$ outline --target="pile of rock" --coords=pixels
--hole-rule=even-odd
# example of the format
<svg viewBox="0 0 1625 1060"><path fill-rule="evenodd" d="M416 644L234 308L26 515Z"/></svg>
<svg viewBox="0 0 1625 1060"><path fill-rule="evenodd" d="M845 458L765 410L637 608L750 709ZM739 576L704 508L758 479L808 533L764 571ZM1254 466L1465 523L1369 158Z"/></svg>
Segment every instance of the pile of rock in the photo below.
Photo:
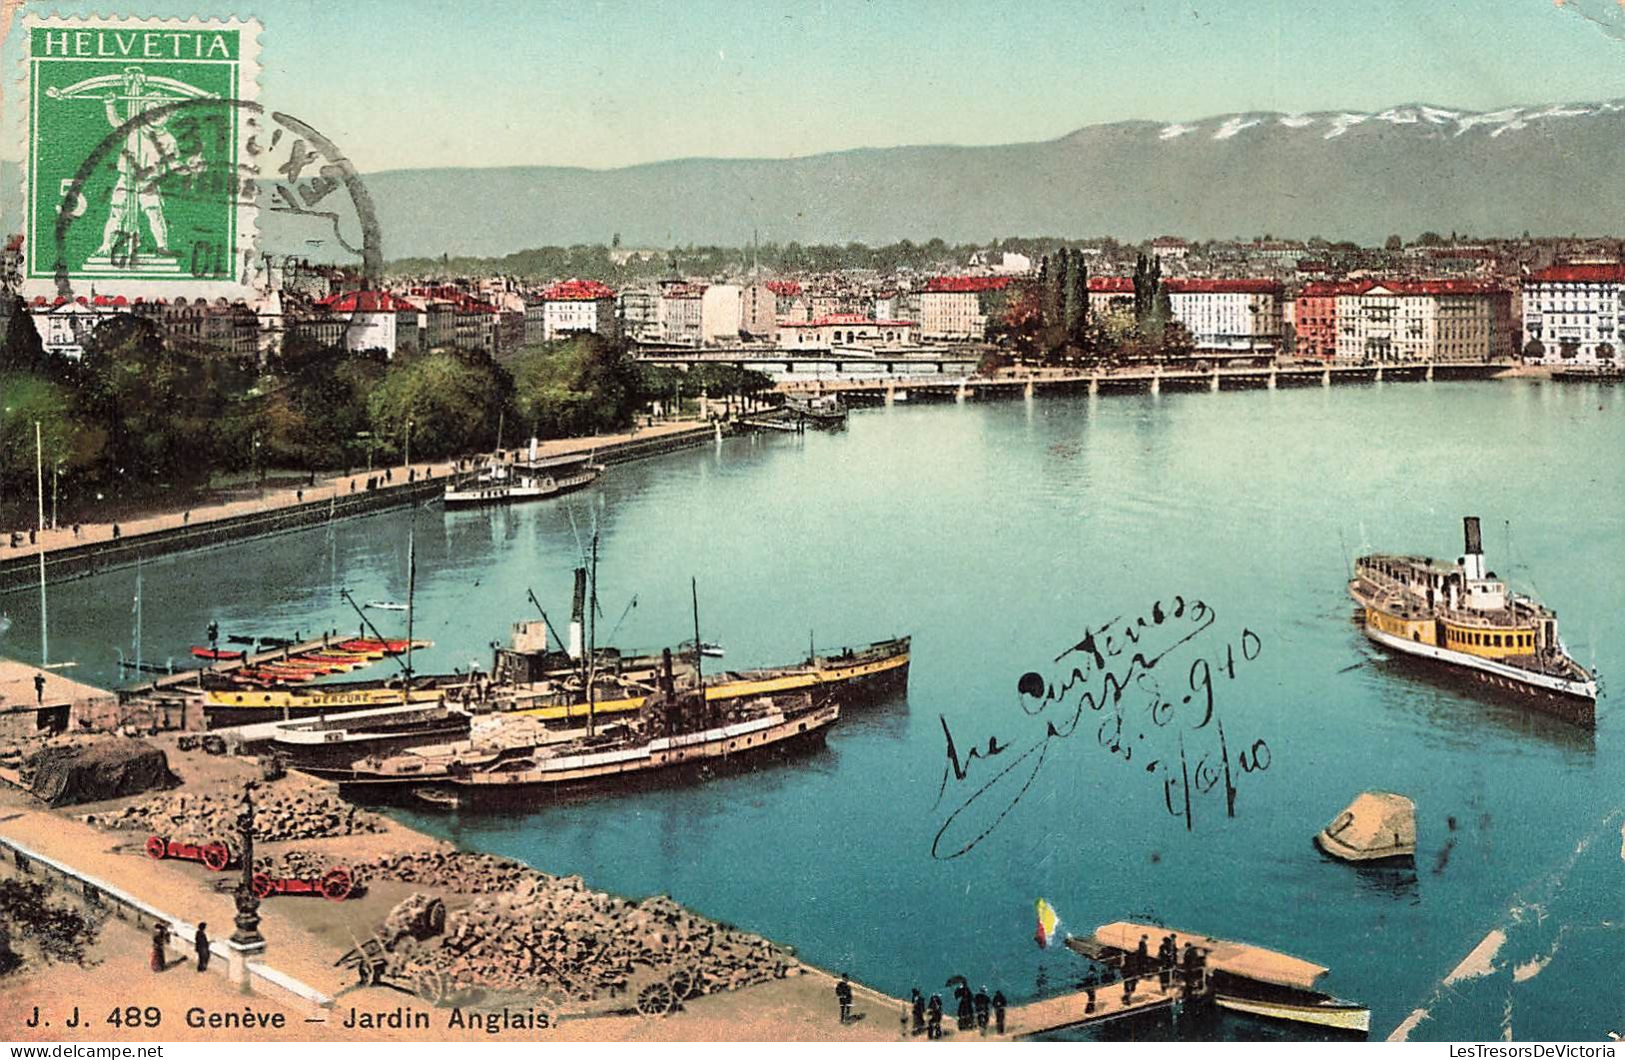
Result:
<svg viewBox="0 0 1625 1060"><path fill-rule="evenodd" d="M552 878L517 861L486 854L458 851L422 851L385 856L372 863L378 877L423 885L463 894L486 894L507 892L534 878Z"/></svg>
<svg viewBox="0 0 1625 1060"><path fill-rule="evenodd" d="M641 991L656 983L666 983L680 997L739 988L787 974L794 958L764 938L728 928L690 912L669 897L657 896L637 904L587 887L579 877L555 878L523 868L526 879L515 886L478 897L467 907L446 913L443 934L407 945L413 967L439 969L453 983L496 991L531 993L560 1002L616 1002L635 1006Z"/></svg>
<svg viewBox="0 0 1625 1060"><path fill-rule="evenodd" d="M199 842L236 836L242 800L235 794L180 792L154 797L116 810L84 815L83 820L103 828L146 831L177 840ZM313 839L381 831L382 826L377 815L356 808L331 794L312 789L263 791L256 799L255 828L256 841Z"/></svg>

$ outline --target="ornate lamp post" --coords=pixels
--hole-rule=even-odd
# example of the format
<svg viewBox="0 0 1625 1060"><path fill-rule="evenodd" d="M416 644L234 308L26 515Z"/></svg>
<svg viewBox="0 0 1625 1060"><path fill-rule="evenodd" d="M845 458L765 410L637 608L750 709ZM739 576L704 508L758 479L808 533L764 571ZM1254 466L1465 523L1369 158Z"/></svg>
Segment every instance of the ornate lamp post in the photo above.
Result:
<svg viewBox="0 0 1625 1060"><path fill-rule="evenodd" d="M264 948L265 940L259 931L260 918L258 912L260 901L253 889L254 861L253 845L254 827L253 791L258 785L250 780L245 784L242 810L236 822L241 836L241 855L242 875L233 895L237 911L234 922L237 930L232 935L232 942L244 947Z"/></svg>

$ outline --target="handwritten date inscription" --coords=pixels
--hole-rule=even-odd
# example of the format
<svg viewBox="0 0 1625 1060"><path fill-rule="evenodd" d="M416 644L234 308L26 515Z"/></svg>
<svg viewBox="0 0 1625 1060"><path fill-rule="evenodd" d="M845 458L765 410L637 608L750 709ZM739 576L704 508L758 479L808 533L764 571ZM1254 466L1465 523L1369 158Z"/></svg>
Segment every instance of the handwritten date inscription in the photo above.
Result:
<svg viewBox="0 0 1625 1060"><path fill-rule="evenodd" d="M1050 758L1061 758L1063 746L1082 747L1157 779L1162 807L1192 831L1204 802L1221 803L1226 817L1235 817L1239 790L1249 776L1270 769L1272 749L1263 737L1233 741L1220 714L1218 690L1259 657L1263 646L1259 635L1247 627L1227 641L1210 634L1218 615L1205 601L1176 596L1129 620L1121 616L1085 630L1084 636L1053 659L1053 673L1025 672L1015 684L1024 736L1006 738L996 733L962 746L945 717L940 717L947 759L938 798L939 805L952 788L958 805L944 820L933 841L932 857L945 860L968 854L1014 812Z"/></svg>

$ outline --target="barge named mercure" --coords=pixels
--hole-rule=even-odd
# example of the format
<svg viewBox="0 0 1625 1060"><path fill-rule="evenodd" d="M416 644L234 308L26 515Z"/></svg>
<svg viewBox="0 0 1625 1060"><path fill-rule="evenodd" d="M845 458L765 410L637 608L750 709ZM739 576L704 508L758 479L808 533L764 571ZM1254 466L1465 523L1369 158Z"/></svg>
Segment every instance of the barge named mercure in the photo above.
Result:
<svg viewBox="0 0 1625 1060"><path fill-rule="evenodd" d="M1511 592L1505 583L1485 570L1479 518L1464 519L1465 555L1452 565L1425 557L1383 554L1360 556L1348 591L1360 608L1365 633L1371 640L1397 652L1439 664L1486 685L1527 698L1538 709L1584 726L1594 725L1597 684L1592 674L1570 656L1559 635L1556 613L1528 596Z"/></svg>

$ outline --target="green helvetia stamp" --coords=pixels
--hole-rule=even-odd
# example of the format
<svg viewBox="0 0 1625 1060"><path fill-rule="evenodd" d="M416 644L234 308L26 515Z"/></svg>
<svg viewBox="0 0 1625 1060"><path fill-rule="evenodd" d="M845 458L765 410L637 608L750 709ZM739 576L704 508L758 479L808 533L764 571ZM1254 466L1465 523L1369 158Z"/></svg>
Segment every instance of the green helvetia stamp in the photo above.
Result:
<svg viewBox="0 0 1625 1060"><path fill-rule="evenodd" d="M29 104L27 124L25 286L64 295L88 284L133 295L227 294L240 291L253 261L256 168L243 103L256 96L258 23L155 19L37 18L26 23Z"/></svg>

